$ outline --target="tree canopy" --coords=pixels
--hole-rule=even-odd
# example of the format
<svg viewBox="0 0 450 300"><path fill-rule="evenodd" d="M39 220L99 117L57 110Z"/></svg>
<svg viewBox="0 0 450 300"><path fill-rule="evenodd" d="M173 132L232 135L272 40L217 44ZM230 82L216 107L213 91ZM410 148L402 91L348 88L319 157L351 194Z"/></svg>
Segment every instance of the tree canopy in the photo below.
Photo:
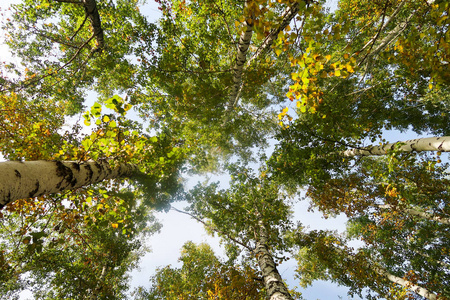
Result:
<svg viewBox="0 0 450 300"><path fill-rule="evenodd" d="M450 148L450 33L449 2L440 0L340 0L337 8L330 11L325 0L197 0L156 0L160 18L151 23L141 1L103 0L23 0L4 11L2 26L6 42L17 63L3 61L0 67L0 153L7 162L0 162L0 296L14 299L24 290L31 290L36 299L263 299L301 299L301 293L288 286L278 269L280 262L296 259L298 283L305 287L319 278L349 287L349 293L370 299L450 299L450 226L448 156ZM208 245L187 242L182 249L180 268L168 266L157 269L148 287L141 287L130 297L129 272L139 265L139 257L146 251L145 238L161 228L153 212L174 210L171 203L182 200L189 204L183 212L204 225L208 233L221 237L227 256L219 259ZM328 219L343 213L349 219L344 234L331 230L314 231L292 216L296 201L307 201ZM193 174L207 176L220 173L230 177L228 185L206 182L189 189L185 183ZM398 141L390 139L393 132L406 137ZM358 248L349 246L358 240Z"/></svg>

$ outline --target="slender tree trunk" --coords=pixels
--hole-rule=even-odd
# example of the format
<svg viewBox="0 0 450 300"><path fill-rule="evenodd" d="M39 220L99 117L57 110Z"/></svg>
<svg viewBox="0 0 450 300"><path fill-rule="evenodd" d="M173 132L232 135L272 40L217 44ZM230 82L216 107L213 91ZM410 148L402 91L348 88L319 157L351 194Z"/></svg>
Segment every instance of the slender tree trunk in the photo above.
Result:
<svg viewBox="0 0 450 300"><path fill-rule="evenodd" d="M365 45L360 52L370 46L370 48L373 50L365 56L357 65L361 65L365 60L367 65L370 64L371 60L375 57L385 48L395 40L409 25L411 20L417 13L417 11L414 11L403 20L398 22L397 26L387 33L385 37L382 40L378 41L377 40L379 33L378 33L368 42ZM394 12L387 20L383 25L379 32L382 32L386 28L388 24L398 16L400 11L404 5L408 1L402 1ZM428 5L432 5L434 2L434 0L425 1Z"/></svg>
<svg viewBox="0 0 450 300"><path fill-rule="evenodd" d="M384 145L378 146L371 146L359 149L350 149L342 152L341 155L346 157L361 156L376 156L383 155L387 154L388 150L398 149L403 152L410 152L433 151L450 152L450 136L443 136L441 137L437 137L423 138L408 140L404 142L388 143Z"/></svg>
<svg viewBox="0 0 450 300"><path fill-rule="evenodd" d="M437 295L418 285L410 281L392 274L385 269L376 265L375 263L368 261L364 262L376 273L381 276L396 284L400 285L427 299L432 300L438 300ZM342 255L347 256L347 259L354 260L353 256L347 253L343 250L336 247L334 247L336 251Z"/></svg>
<svg viewBox="0 0 450 300"><path fill-rule="evenodd" d="M238 52L233 77L233 85L229 103L227 109L229 110L236 106L238 102L242 88L242 74L244 65L246 61L246 54L249 46L253 31L253 23L250 25L246 20L245 23L247 29L241 36L239 41ZM280 26L271 30L269 34L248 61L246 66L248 67L252 61L256 59L263 53L269 49L280 32L286 28L297 14L299 10L299 5L296 1L291 7L286 8L282 15L282 20Z"/></svg>
<svg viewBox="0 0 450 300"><path fill-rule="evenodd" d="M417 209L411 208L407 208L397 207L392 205L386 204L382 205L378 205L378 207L385 209L394 209L405 212L405 213L423 218L429 220L436 221L440 223L450 225L450 219L448 218L443 218Z"/></svg>
<svg viewBox="0 0 450 300"><path fill-rule="evenodd" d="M282 19L281 23L279 27L271 30L269 34L264 40L262 44L260 45L256 51L248 61L247 66L249 66L251 62L259 57L262 53L266 52L277 38L279 33L286 28L297 14L299 10L299 5L297 1L291 6L286 8L282 15Z"/></svg>
<svg viewBox="0 0 450 300"><path fill-rule="evenodd" d="M97 7L96 0L55 0L53 1L69 3L83 6L85 11L86 18L89 18L92 27L93 35L96 39L97 43L97 48L93 51L101 51L104 47L104 37L103 30L101 24L101 20L99 12ZM83 23L82 27L85 24Z"/></svg>
<svg viewBox="0 0 450 300"><path fill-rule="evenodd" d="M254 24L253 16L249 16L249 18L244 21L245 31L241 35L238 44L237 49L237 53L235 61L235 65L233 69L233 84L227 109L230 110L234 106L237 101L238 96L241 85L242 79L242 75L247 53L251 40L253 32L253 28ZM246 2L246 6L248 6L248 2Z"/></svg>
<svg viewBox="0 0 450 300"><path fill-rule="evenodd" d="M263 276L264 282L268 297L271 300L293 300L276 267L276 265L269 251L267 246L268 238L267 232L264 226L260 223L260 230L258 238L254 252L258 262L261 271Z"/></svg>
<svg viewBox="0 0 450 300"><path fill-rule="evenodd" d="M137 166L128 164L122 164L113 169L106 161L95 162L91 161L81 163L68 161L26 161L24 162L12 161L0 163L0 209L10 202L20 199L37 197L43 195L62 192L75 189L110 179L131 176L137 171Z"/></svg>
<svg viewBox="0 0 450 300"><path fill-rule="evenodd" d="M97 285L95 289L92 292L92 293L88 299L93 300L95 300L99 298L99 295L102 289L102 284L104 279L106 275L107 269L108 269L106 265L104 265L100 276L97 281Z"/></svg>
<svg viewBox="0 0 450 300"><path fill-rule="evenodd" d="M97 47L94 51L101 51L104 47L104 37L103 30L101 26L101 21L100 17L96 3L96 0L82 0L85 10L86 16L90 19L93 31L93 34L96 38L97 43Z"/></svg>
<svg viewBox="0 0 450 300"><path fill-rule="evenodd" d="M374 266L373 269L378 274L383 276L392 282L400 285L427 299L432 300L438 300L437 296L426 289L413 283L413 282L409 281L394 275L390 273L384 269Z"/></svg>

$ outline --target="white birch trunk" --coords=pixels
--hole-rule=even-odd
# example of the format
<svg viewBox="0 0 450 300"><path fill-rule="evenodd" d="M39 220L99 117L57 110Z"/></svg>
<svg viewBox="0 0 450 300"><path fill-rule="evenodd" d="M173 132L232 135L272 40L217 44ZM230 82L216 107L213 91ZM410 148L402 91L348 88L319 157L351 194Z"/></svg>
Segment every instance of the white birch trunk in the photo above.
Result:
<svg viewBox="0 0 450 300"><path fill-rule="evenodd" d="M263 53L269 49L273 43L277 38L278 34L288 26L292 20L297 14L299 10L299 5L297 1L290 7L286 8L282 15L282 21L279 27L270 31L269 35L265 38L263 42L252 56L248 61L247 66L249 66L252 61L257 58Z"/></svg>
<svg viewBox="0 0 450 300"><path fill-rule="evenodd" d="M437 295L434 294L430 292L426 289L413 283L413 282L409 281L394 275L381 268L374 266L373 268L376 273L385 277L390 281L394 283L395 283L407 288L417 294L427 299L432 300L438 300Z"/></svg>
<svg viewBox="0 0 450 300"><path fill-rule="evenodd" d="M405 213L423 218L429 220L436 221L440 223L450 225L450 219L448 218L443 218L417 209L411 208L407 208L397 207L392 205L386 204L382 205L378 205L378 207L385 209L394 209L405 212Z"/></svg>
<svg viewBox="0 0 450 300"><path fill-rule="evenodd" d="M136 165L122 164L114 169L105 161L98 162L90 161L81 163L68 161L9 161L0 163L0 209L10 202L20 199L37 197L43 195L62 192L75 189L110 179L130 176L137 171Z"/></svg>
<svg viewBox="0 0 450 300"><path fill-rule="evenodd" d="M253 19L248 19L243 22L246 29L241 35L238 44L237 49L237 53L235 61L235 65L233 69L233 84L230 95L229 102L227 109L230 110L234 106L237 101L239 91L241 86L243 69L246 61L246 57L248 49L250 45L251 39L253 32ZM246 2L246 6L249 4ZM249 17L252 18L252 16Z"/></svg>
<svg viewBox="0 0 450 300"><path fill-rule="evenodd" d="M408 140L404 142L388 143L384 145L378 146L373 146L365 147L361 149L350 149L342 152L341 155L346 157L363 156L374 156L385 155L390 150L396 149L403 152L412 152L431 151L450 152L450 136L444 136L438 137L423 138ZM399 146L397 149L395 146Z"/></svg>
<svg viewBox="0 0 450 300"><path fill-rule="evenodd" d="M427 299L432 300L438 300L437 295L418 285L412 282L400 277L394 275L389 272L385 269L376 265L375 263L371 263L370 261L366 261L367 265L371 267L371 269L379 275L385 278L394 283L402 286ZM335 247L336 251L351 260L354 260L354 257L343 250L339 248Z"/></svg>
<svg viewBox="0 0 450 300"><path fill-rule="evenodd" d="M264 282L268 297L271 300L293 300L276 267L276 265L268 249L267 243L268 239L267 232L263 225L260 224L260 231L254 252L258 262L258 264L262 273Z"/></svg>
<svg viewBox="0 0 450 300"><path fill-rule="evenodd" d="M242 88L242 74L244 65L246 61L246 53L248 49L253 31L253 24L250 26L245 20L245 24L248 28L240 37L237 56L234 71L232 91L230 97L230 101L227 108L229 110L236 106L239 99ZM248 67L252 61L256 59L263 53L269 49L280 32L286 28L299 11L299 3L295 3L290 7L286 8L282 15L282 21L279 27L270 31L269 35L265 38L263 42L248 61L246 66Z"/></svg>
<svg viewBox="0 0 450 300"><path fill-rule="evenodd" d="M363 60L367 59L368 64L372 58L378 55L380 51L384 49L384 48L395 40L408 26L411 20L417 13L417 11L413 11L407 18L400 22L389 32L386 35L382 40L377 43L373 49ZM380 32L384 30L391 21L397 17L400 11L403 7L407 1L402 1L392 15L388 19L385 23L380 30ZM370 45L375 42L378 37L377 33L372 39L370 39L360 51L364 50ZM434 2L434 0L428 0L425 2L429 5L432 5ZM358 65L359 65L363 62L361 61Z"/></svg>

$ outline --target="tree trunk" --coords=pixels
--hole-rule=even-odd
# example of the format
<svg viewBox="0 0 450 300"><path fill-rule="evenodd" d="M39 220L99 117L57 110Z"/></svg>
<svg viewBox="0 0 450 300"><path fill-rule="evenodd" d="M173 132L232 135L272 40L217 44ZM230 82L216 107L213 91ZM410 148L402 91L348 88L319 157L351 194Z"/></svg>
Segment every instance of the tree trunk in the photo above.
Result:
<svg viewBox="0 0 450 300"><path fill-rule="evenodd" d="M285 29L289 25L292 20L297 14L299 10L299 5L297 1L290 7L286 8L282 15L282 21L279 27L271 30L269 34L264 40L263 42L249 60L246 66L249 66L251 62L269 49L273 43L273 41L277 39L279 33Z"/></svg>
<svg viewBox="0 0 450 300"><path fill-rule="evenodd" d="M404 142L388 143L384 145L378 146L372 146L366 147L359 149L350 149L342 152L341 155L346 157L361 156L386 155L389 150L397 149L403 152L410 152L417 151L415 152L428 151L433 151L450 152L450 136L444 136L442 137L437 137L423 138L408 140Z"/></svg>
<svg viewBox="0 0 450 300"><path fill-rule="evenodd" d="M132 176L137 170L137 166L128 164L121 164L114 169L105 161L98 162L90 161L81 163L68 161L10 161L0 163L0 209L10 202L20 199L37 197L48 194L63 192L69 190L74 190L83 186L89 185L109 179Z"/></svg>
<svg viewBox="0 0 450 300"><path fill-rule="evenodd" d="M378 205L378 207L385 209L394 209L405 212L405 213L423 218L424 219L435 221L444 224L450 225L450 219L448 218L443 218L417 209L411 208L407 208L397 207L389 204L386 204L382 205Z"/></svg>
<svg viewBox="0 0 450 300"><path fill-rule="evenodd" d="M101 21L100 17L95 0L82 0L86 15L89 19L90 19L93 31L93 35L95 36L97 43L97 48L93 51L101 51L104 47L104 37L103 30L101 26Z"/></svg>
<svg viewBox="0 0 450 300"><path fill-rule="evenodd" d="M229 103L227 109L230 110L237 105L242 87L242 74L244 65L246 61L246 54L249 46L253 31L253 24L250 25L245 21L247 28L245 32L241 36L239 42L238 51L233 77L233 85ZM259 57L260 55L268 50L276 39L279 33L286 28L297 14L299 10L299 5L296 1L291 7L287 7L283 13L281 23L279 27L271 30L269 34L248 61L246 66L249 66L251 62ZM305 2L309 4L309 1Z"/></svg>
<svg viewBox="0 0 450 300"><path fill-rule="evenodd" d="M267 231L264 226L260 223L260 231L254 252L258 262L261 271L263 276L264 282L268 297L271 300L293 300L276 267L276 265L268 249L267 243L268 239Z"/></svg>
<svg viewBox="0 0 450 300"><path fill-rule="evenodd" d="M246 27L245 31L241 34L237 48L237 53L235 63L233 70L233 84L227 109L229 110L236 104L238 97L239 91L241 86L243 69L244 65L246 61L246 56L251 40L254 25L253 16L249 16L249 19L245 20L244 24ZM246 2L246 6L248 6L248 2Z"/></svg>
<svg viewBox="0 0 450 300"><path fill-rule="evenodd" d="M392 274L385 269L376 265L374 262L366 261L367 266L370 266L373 271L379 275L386 278L393 283L400 285L427 299L432 300L438 300L437 295L418 285L410 281ZM343 250L336 247L334 247L336 251L342 255L346 255L349 260L354 260L353 256L347 253Z"/></svg>
<svg viewBox="0 0 450 300"><path fill-rule="evenodd" d="M381 268L374 266L373 268L376 273L385 277L390 281L394 283L398 284L406 288L427 299L432 300L438 300L437 295L434 294L430 292L426 289L417 285L412 282L399 277L392 274Z"/></svg>

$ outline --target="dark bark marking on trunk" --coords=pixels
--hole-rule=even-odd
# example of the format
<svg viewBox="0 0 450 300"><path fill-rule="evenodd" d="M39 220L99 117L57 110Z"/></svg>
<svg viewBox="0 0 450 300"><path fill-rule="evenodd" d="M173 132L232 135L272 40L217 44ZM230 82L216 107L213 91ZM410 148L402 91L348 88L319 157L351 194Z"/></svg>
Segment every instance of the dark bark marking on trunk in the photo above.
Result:
<svg viewBox="0 0 450 300"><path fill-rule="evenodd" d="M72 167L78 171L80 171L80 164L79 164L75 162L73 162L72 165Z"/></svg>
<svg viewBox="0 0 450 300"><path fill-rule="evenodd" d="M17 178L21 178L22 177L20 172L17 170L15 170L15 174Z"/></svg>
<svg viewBox="0 0 450 300"><path fill-rule="evenodd" d="M59 190L64 180L68 182L68 186L74 187L75 186L77 182L76 178L75 178L72 170L61 162L59 161L55 161L57 167L56 174L58 177L62 177L62 180L58 183L57 187Z"/></svg>
<svg viewBox="0 0 450 300"><path fill-rule="evenodd" d="M85 163L84 167L88 173L87 178L88 176L87 180L88 182L92 182L93 172L93 171L90 165L86 164Z"/></svg>
<svg viewBox="0 0 450 300"><path fill-rule="evenodd" d="M39 181L36 181L35 185L35 189L32 190L29 195L29 198L34 198L32 197L38 196L36 194L39 189L40 186Z"/></svg>
<svg viewBox="0 0 450 300"><path fill-rule="evenodd" d="M95 182L97 182L101 176L104 170L102 164L98 163L100 162L95 161L95 167L99 170L97 178L95 178Z"/></svg>

